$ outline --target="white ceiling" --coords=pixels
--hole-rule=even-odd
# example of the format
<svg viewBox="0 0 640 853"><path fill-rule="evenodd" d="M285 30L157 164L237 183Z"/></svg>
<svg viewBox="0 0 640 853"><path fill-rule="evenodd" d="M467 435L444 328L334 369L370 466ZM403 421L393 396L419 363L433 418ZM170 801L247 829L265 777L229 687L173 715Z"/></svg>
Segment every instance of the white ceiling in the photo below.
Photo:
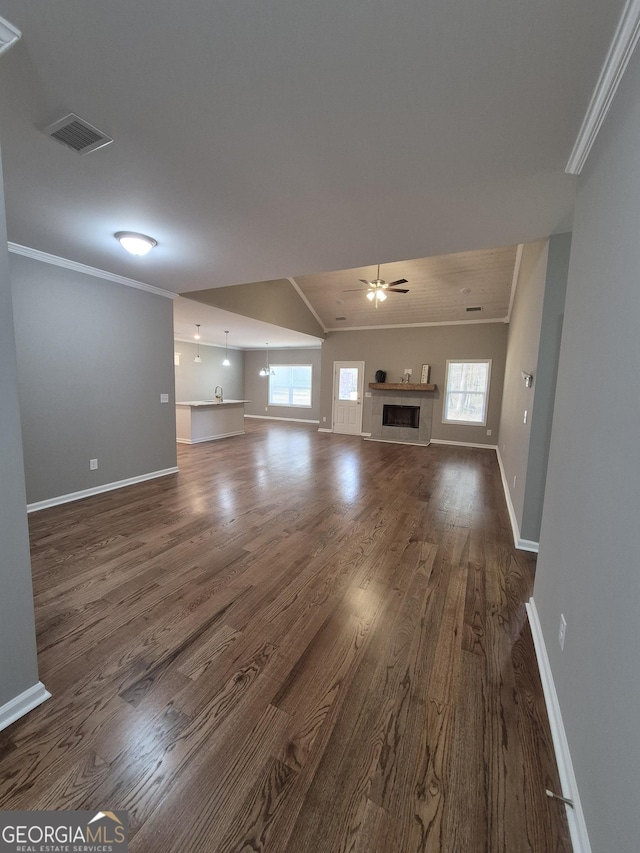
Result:
<svg viewBox="0 0 640 853"><path fill-rule="evenodd" d="M320 347L322 339L236 314L189 299L178 296L174 301L174 338L194 343L195 325L200 324L201 344L207 345L225 346L225 330L229 331L228 343L230 348L247 349L266 349L266 343L271 348L299 348Z"/></svg>
<svg viewBox="0 0 640 853"><path fill-rule="evenodd" d="M53 3L0 0L0 14L23 30L23 39L0 59L0 129L10 241L180 293L250 282L303 276L531 241L570 228L576 182L564 169L622 8L622 0L489 0L399 0L393 3L335 0L316 3L293 0L159 3L155 0L57 0ZM115 139L111 145L82 158L42 134L44 126L73 111ZM159 241L146 258L128 257L112 236L118 230L142 231ZM210 330L232 328L232 319L214 318ZM266 340L276 337L273 328L252 330Z"/></svg>

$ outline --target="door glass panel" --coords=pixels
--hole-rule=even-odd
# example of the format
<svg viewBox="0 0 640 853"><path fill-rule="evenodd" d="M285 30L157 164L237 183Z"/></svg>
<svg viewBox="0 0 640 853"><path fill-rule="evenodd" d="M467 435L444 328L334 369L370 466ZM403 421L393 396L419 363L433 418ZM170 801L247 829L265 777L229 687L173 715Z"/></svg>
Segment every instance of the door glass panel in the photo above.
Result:
<svg viewBox="0 0 640 853"><path fill-rule="evenodd" d="M358 397L358 368L349 367L351 368L339 368L339 395L338 397L340 401L357 401Z"/></svg>

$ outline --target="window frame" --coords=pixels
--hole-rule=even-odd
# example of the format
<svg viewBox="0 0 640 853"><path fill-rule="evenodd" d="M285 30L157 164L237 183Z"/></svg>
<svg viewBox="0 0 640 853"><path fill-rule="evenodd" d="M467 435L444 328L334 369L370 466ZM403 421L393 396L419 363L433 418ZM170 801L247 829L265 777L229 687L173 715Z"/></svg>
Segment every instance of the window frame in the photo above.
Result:
<svg viewBox="0 0 640 853"><path fill-rule="evenodd" d="M269 365L274 369L283 368L309 368L310 374L309 388L310 396L310 402L309 404L272 402L272 380L276 378L273 374L269 374L269 379L267 395L267 405L271 407L284 408L300 408L309 409L313 408L313 365L305 363L297 364L293 363L273 364ZM294 386L289 384L290 399L292 399L292 390Z"/></svg>
<svg viewBox="0 0 640 853"><path fill-rule="evenodd" d="M491 386L492 358L480 358L478 359L447 359L446 366L443 407L442 414L442 423L450 425L459 425L481 427L486 427L488 419L489 398ZM449 388L450 365L455 364L477 364L479 363L488 365L486 391L482 392L477 391L469 392L477 394L482 393L484 396L483 421L472 421L456 419L451 419L447 417L448 403L450 393L465 393L460 391L455 391L451 392Z"/></svg>

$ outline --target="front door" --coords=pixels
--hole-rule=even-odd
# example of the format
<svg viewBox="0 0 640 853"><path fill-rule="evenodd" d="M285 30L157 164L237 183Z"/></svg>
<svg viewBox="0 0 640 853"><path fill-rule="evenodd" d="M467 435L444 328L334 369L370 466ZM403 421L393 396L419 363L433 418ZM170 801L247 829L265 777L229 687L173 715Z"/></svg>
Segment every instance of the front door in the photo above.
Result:
<svg viewBox="0 0 640 853"><path fill-rule="evenodd" d="M333 403L333 432L343 434L360 435L362 428L362 405L365 362L334 362Z"/></svg>

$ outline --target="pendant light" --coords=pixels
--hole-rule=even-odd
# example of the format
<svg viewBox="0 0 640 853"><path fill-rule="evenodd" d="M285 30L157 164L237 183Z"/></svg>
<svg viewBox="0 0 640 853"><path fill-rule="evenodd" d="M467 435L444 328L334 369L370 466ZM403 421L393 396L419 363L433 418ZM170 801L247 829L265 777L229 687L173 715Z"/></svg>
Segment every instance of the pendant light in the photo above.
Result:
<svg viewBox="0 0 640 853"><path fill-rule="evenodd" d="M229 332L227 329L225 332L226 339L225 340L225 357L222 363L224 367L225 366L230 366L230 361L228 357L228 336Z"/></svg>
<svg viewBox="0 0 640 853"><path fill-rule="evenodd" d="M275 371L270 367L269 362L269 345L267 342L266 345L267 349L266 354L266 366L262 368L259 372L259 376L264 377L272 375L275 375Z"/></svg>
<svg viewBox="0 0 640 853"><path fill-rule="evenodd" d="M193 336L197 343L197 351L196 356L194 359L194 363L202 363L199 347L200 345L200 324L195 324L196 328L196 334Z"/></svg>

